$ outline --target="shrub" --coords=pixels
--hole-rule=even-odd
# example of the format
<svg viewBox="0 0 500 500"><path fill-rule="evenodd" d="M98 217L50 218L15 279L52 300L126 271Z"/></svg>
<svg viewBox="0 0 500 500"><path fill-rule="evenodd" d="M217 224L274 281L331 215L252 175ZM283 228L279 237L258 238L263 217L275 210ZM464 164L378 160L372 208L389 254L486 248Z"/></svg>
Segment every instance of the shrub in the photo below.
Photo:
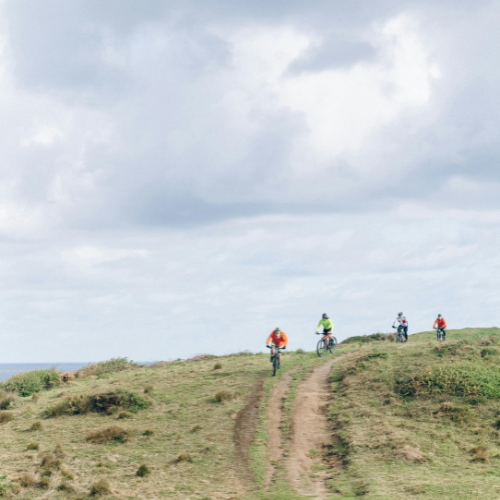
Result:
<svg viewBox="0 0 500 500"><path fill-rule="evenodd" d="M96 496L107 495L111 494L111 490L110 485L108 481L104 479L99 479L98 481L94 482L91 488L90 493L91 496Z"/></svg>
<svg viewBox="0 0 500 500"><path fill-rule="evenodd" d="M61 445L58 442L55 447L53 451L53 453L56 457L61 458L65 457L65 454L63 450Z"/></svg>
<svg viewBox="0 0 500 500"><path fill-rule="evenodd" d="M114 441L116 442L125 443L129 438L129 432L118 426L112 426L107 428L93 431L88 434L85 441L95 442L93 443L101 444Z"/></svg>
<svg viewBox="0 0 500 500"><path fill-rule="evenodd" d="M119 416L118 414L118 419L126 419L131 418L134 416L130 413L125 411L124 412L120 412Z"/></svg>
<svg viewBox="0 0 500 500"><path fill-rule="evenodd" d="M374 333L374 334L359 336L353 336L344 340L339 344L360 343L369 343L375 341L390 341L394 334Z"/></svg>
<svg viewBox="0 0 500 500"><path fill-rule="evenodd" d="M175 463L190 462L190 463L194 461L193 460L192 457L188 454L180 454L174 461Z"/></svg>
<svg viewBox="0 0 500 500"><path fill-rule="evenodd" d="M13 416L12 412L6 411L0 411L0 423L6 423L12 421L14 418L14 414Z"/></svg>
<svg viewBox="0 0 500 500"><path fill-rule="evenodd" d="M69 480L73 480L74 478L74 476L71 470L69 469L64 465L63 464L60 468L60 471L63 477Z"/></svg>
<svg viewBox="0 0 500 500"><path fill-rule="evenodd" d="M300 348L296 350L295 353L298 354L303 355L301 354L306 354L306 350L305 352L304 350Z"/></svg>
<svg viewBox="0 0 500 500"><path fill-rule="evenodd" d="M12 394L11 394L4 396L0 401L0 410L6 410L11 409L14 405L15 407L15 396Z"/></svg>
<svg viewBox="0 0 500 500"><path fill-rule="evenodd" d="M62 461L53 454L45 454L42 459L41 466L42 467L46 469L51 469L55 468L58 469Z"/></svg>
<svg viewBox="0 0 500 500"><path fill-rule="evenodd" d="M150 394L154 392L154 387L151 385L149 385L144 388L144 393L146 394Z"/></svg>
<svg viewBox="0 0 500 500"><path fill-rule="evenodd" d="M151 472L147 465L143 464L141 464L136 473L137 476L142 477L143 477L150 474Z"/></svg>
<svg viewBox="0 0 500 500"><path fill-rule="evenodd" d="M71 372L67 372L63 374L59 374L59 377L58 375L60 385L65 384L71 384L75 378L75 373Z"/></svg>
<svg viewBox="0 0 500 500"><path fill-rule="evenodd" d="M34 487L37 483L37 478L34 472L28 471L30 472L25 472L19 477L18 481L21 486L25 488L27 488Z"/></svg>
<svg viewBox="0 0 500 500"><path fill-rule="evenodd" d="M31 426L29 430L32 432L37 431L38 431L42 430L43 426L41 421L35 421Z"/></svg>
<svg viewBox="0 0 500 500"><path fill-rule="evenodd" d="M42 370L35 370L15 375L1 384L1 387L8 391L16 391L21 396L26 397L31 395L36 392L53 387L59 384L59 373L54 369L44 369Z"/></svg>
<svg viewBox="0 0 500 500"><path fill-rule="evenodd" d="M470 450L470 452L473 456L471 460L471 461L476 462L487 462L489 459L489 454L487 448L484 446L479 445L474 447Z"/></svg>
<svg viewBox="0 0 500 500"><path fill-rule="evenodd" d="M90 412L111 414L117 412L119 407L126 408L134 413L149 406L149 402L136 392L123 390L118 390L107 393L99 393L92 395L85 395L77 396L73 398L69 397L53 405L45 410L44 414L45 418L51 418L63 415L68 415L85 414Z"/></svg>
<svg viewBox="0 0 500 500"><path fill-rule="evenodd" d="M215 364L213 370L217 370L222 369L222 363L218 362L216 363Z"/></svg>
<svg viewBox="0 0 500 500"><path fill-rule="evenodd" d="M145 430L142 435L146 437L150 437L150 436L154 435L154 431L147 429L149 430Z"/></svg>
<svg viewBox="0 0 500 500"><path fill-rule="evenodd" d="M57 486L57 490L59 491L74 492L75 490L75 488L69 483L65 481L63 481Z"/></svg>
<svg viewBox="0 0 500 500"><path fill-rule="evenodd" d="M140 366L127 358L112 358L112 359L105 361L88 365L78 370L74 375L78 378L87 378L91 376L98 376L104 374L130 370Z"/></svg>
<svg viewBox="0 0 500 500"><path fill-rule="evenodd" d="M220 391L215 394L215 401L219 403L223 403L229 401L230 401L235 398L234 394L228 391L224 390Z"/></svg>
<svg viewBox="0 0 500 500"><path fill-rule="evenodd" d="M39 450L39 443L36 442L32 442L28 444L27 449L28 450Z"/></svg>
<svg viewBox="0 0 500 500"><path fill-rule="evenodd" d="M191 428L191 431L192 433L197 432L200 430L202 430L202 426L198 424L196 425Z"/></svg>
<svg viewBox="0 0 500 500"><path fill-rule="evenodd" d="M43 478L42 476L39 482L38 481L38 486L43 489L49 489L50 487L50 481L49 477L45 476Z"/></svg>

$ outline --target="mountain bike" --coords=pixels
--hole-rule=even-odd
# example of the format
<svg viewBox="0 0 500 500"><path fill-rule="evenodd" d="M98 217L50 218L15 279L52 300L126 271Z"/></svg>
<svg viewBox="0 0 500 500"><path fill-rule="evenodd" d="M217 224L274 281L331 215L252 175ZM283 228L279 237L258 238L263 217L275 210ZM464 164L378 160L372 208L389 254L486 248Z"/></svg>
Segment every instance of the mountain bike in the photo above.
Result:
<svg viewBox="0 0 500 500"><path fill-rule="evenodd" d="M282 351L279 351L287 348L283 347L279 348L275 346L275 351L274 355L271 356L271 360L273 368L273 376L277 375L276 374L277 369L280 369L280 364L279 360L278 353ZM272 346L266 346L270 349L272 349Z"/></svg>
<svg viewBox="0 0 500 500"><path fill-rule="evenodd" d="M403 325L399 325L397 328L396 344L397 343L403 343L407 341L406 337L404 333L404 327ZM396 328L394 325L393 328Z"/></svg>
<svg viewBox="0 0 500 500"><path fill-rule="evenodd" d="M443 328L437 328L436 331L437 337L437 341L443 341L445 340L445 336L443 332Z"/></svg>
<svg viewBox="0 0 500 500"><path fill-rule="evenodd" d="M337 344L337 340L333 335L331 340L328 336L328 335L323 333L322 336L317 345L317 353L319 357L323 356L328 352L332 353L335 348ZM320 335L320 333L317 334Z"/></svg>

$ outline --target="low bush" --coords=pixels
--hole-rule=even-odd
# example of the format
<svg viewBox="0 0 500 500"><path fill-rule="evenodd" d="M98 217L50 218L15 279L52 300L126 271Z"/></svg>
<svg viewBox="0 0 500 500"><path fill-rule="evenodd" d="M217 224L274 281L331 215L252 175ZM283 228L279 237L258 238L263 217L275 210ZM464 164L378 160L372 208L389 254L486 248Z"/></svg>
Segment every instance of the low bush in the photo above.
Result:
<svg viewBox="0 0 500 500"><path fill-rule="evenodd" d="M102 496L111 494L111 489L110 485L108 481L104 479L100 479L93 483L93 484L90 491L90 495L93 496Z"/></svg>
<svg viewBox="0 0 500 500"><path fill-rule="evenodd" d="M344 340L339 344L362 343L368 343L376 341L394 341L394 334L376 333L373 334L366 335L360 336L353 336Z"/></svg>
<svg viewBox="0 0 500 500"><path fill-rule="evenodd" d="M30 426L29 430L32 432L38 431L42 430L43 426L41 421L36 421Z"/></svg>
<svg viewBox="0 0 500 500"><path fill-rule="evenodd" d="M59 374L59 381L60 385L65 384L71 384L75 378L75 373L71 372L65 372L67 373Z"/></svg>
<svg viewBox="0 0 500 500"><path fill-rule="evenodd" d="M44 418L52 418L64 415L74 415L90 413L91 412L112 414L117 412L120 407L125 408L133 413L149 407L149 402L136 392L121 390L105 393L99 393L92 395L84 395L66 398L46 409L44 413Z"/></svg>
<svg viewBox="0 0 500 500"><path fill-rule="evenodd" d="M0 410L6 410L10 409L14 406L15 406L16 399L13 393L6 395L0 399Z"/></svg>
<svg viewBox="0 0 500 500"><path fill-rule="evenodd" d="M46 469L58 469L61 464L61 459L57 457L53 454L47 454L42 457L41 467L42 467Z"/></svg>
<svg viewBox="0 0 500 500"><path fill-rule="evenodd" d="M36 486L38 481L37 477L35 473L31 471L27 471L29 472L25 472L19 477L18 481L21 486L25 488L30 488Z"/></svg>
<svg viewBox="0 0 500 500"><path fill-rule="evenodd" d="M216 402L221 403L227 402L232 400L235 398L235 394L225 390L223 390L216 393L214 398Z"/></svg>
<svg viewBox="0 0 500 500"><path fill-rule="evenodd" d="M14 416L12 412L8 411L2 411L4 410L0 411L0 423L6 423L12 421L14 418Z"/></svg>
<svg viewBox="0 0 500 500"><path fill-rule="evenodd" d="M193 462L193 461L192 457L188 454L181 454L173 461L176 463L189 462L189 463Z"/></svg>
<svg viewBox="0 0 500 500"><path fill-rule="evenodd" d="M50 478L47 476L43 476L44 477L41 477L39 482L36 485L42 489L48 490L50 487Z"/></svg>
<svg viewBox="0 0 500 500"><path fill-rule="evenodd" d="M142 435L146 437L150 437L150 436L154 435L154 431L147 429L149 430L145 430Z"/></svg>
<svg viewBox="0 0 500 500"><path fill-rule="evenodd" d="M468 361L464 361L457 363L450 363L437 365L433 365L414 376L410 380L402 381L396 381L396 387L398 392L405 397L410 397L423 390L436 394L445 394L453 396L483 396L489 398L500 398L500 370Z"/></svg>
<svg viewBox="0 0 500 500"><path fill-rule="evenodd" d="M28 444L27 449L28 450L39 450L39 443L36 442L32 442Z"/></svg>
<svg viewBox="0 0 500 500"><path fill-rule="evenodd" d="M216 363L215 364L213 368L213 370L217 370L222 369L222 363L218 362Z"/></svg>
<svg viewBox="0 0 500 500"><path fill-rule="evenodd" d="M204 428L200 425L198 424L196 425L191 428L191 432L194 433L199 431L203 429Z"/></svg>
<svg viewBox="0 0 500 500"><path fill-rule="evenodd" d="M112 359L105 361L88 365L78 370L74 375L78 378L87 378L91 376L98 376L104 374L130 370L140 366L127 358L112 358Z"/></svg>
<svg viewBox="0 0 500 500"><path fill-rule="evenodd" d="M99 444L110 442L115 442L124 443L128 441L129 437L129 432L118 426L112 426L107 428L93 431L87 435L86 440L87 441Z"/></svg>
<svg viewBox="0 0 500 500"><path fill-rule="evenodd" d="M134 416L129 412L123 411L125 412L120 412L118 416L118 419L126 419L131 418Z"/></svg>
<svg viewBox="0 0 500 500"><path fill-rule="evenodd" d="M489 461L489 454L487 448L484 446L480 445L473 447L470 451L472 457L471 461L476 462L480 462L484 463Z"/></svg>
<svg viewBox="0 0 500 500"><path fill-rule="evenodd" d="M136 473L137 476L139 477L143 477L150 474L151 472L147 465L143 464L141 464Z"/></svg>
<svg viewBox="0 0 500 500"><path fill-rule="evenodd" d="M154 387L151 385L149 385L144 388L144 393L146 394L150 394L154 392Z"/></svg>
<svg viewBox="0 0 500 500"><path fill-rule="evenodd" d="M62 481L57 487L56 489L59 491L74 492L75 490L75 488L69 483L65 481Z"/></svg>
<svg viewBox="0 0 500 500"><path fill-rule="evenodd" d="M59 373L54 369L44 369L42 370L35 370L15 375L4 382L0 384L0 387L8 391L16 391L21 396L26 397L42 390L51 388L59 384Z"/></svg>

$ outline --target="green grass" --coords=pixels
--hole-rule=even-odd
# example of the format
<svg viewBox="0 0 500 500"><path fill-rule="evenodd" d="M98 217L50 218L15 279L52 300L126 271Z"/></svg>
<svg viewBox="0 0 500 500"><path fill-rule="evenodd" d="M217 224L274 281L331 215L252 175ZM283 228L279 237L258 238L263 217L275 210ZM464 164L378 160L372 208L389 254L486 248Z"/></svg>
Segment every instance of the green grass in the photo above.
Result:
<svg viewBox="0 0 500 500"><path fill-rule="evenodd" d="M29 372L17 374L6 381L0 384L0 388L7 391L15 391L21 396L26 397L43 390L49 388L59 385L59 373L54 369L45 369L41 370L36 370Z"/></svg>
<svg viewBox="0 0 500 500"><path fill-rule="evenodd" d="M332 470L331 489L347 497L363 496L368 499L407 499L419 497L430 499L498 499L500 490L500 435L500 328L448 330L446 343L438 344L432 331L411 335L408 344L399 345L382 342L370 343L351 353L333 369L331 376L333 398L328 412L334 428L335 440L330 450L343 463L343 467Z"/></svg>

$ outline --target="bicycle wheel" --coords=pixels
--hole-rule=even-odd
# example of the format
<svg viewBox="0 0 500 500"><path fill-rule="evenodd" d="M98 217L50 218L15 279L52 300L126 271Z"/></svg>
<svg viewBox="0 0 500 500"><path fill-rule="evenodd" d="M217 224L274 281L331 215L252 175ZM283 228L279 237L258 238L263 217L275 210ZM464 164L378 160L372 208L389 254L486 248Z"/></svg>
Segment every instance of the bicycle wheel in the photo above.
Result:
<svg viewBox="0 0 500 500"><path fill-rule="evenodd" d="M326 343L323 338L321 339L320 339L317 345L317 353L319 357L321 357L325 355L328 348L328 347Z"/></svg>
<svg viewBox="0 0 500 500"><path fill-rule="evenodd" d="M273 377L274 375L275 377L278 366L279 360L278 361L278 356L279 355L275 354L273 360Z"/></svg>
<svg viewBox="0 0 500 500"><path fill-rule="evenodd" d="M331 348L332 350L336 348L338 343L336 337L332 336Z"/></svg>

